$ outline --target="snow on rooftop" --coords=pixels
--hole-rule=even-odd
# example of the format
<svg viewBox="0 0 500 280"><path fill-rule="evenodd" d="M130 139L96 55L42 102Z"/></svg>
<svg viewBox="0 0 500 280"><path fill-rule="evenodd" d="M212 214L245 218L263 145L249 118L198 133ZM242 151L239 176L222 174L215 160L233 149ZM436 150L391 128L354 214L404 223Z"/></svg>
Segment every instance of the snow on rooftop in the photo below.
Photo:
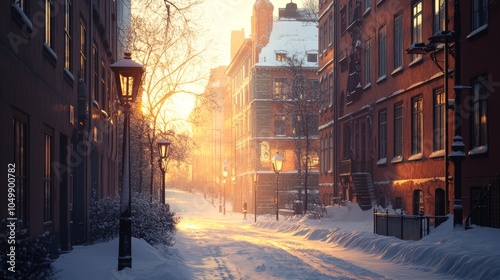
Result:
<svg viewBox="0 0 500 280"><path fill-rule="evenodd" d="M307 62L307 54L313 54L317 55L318 51L318 33L316 23L308 21L284 20L274 21L268 45L262 48L259 57L259 62L255 65L260 66L283 66L287 62L277 61L276 56L277 53L286 53L288 57L296 56L304 61L303 67L317 67L317 60L314 62Z"/></svg>

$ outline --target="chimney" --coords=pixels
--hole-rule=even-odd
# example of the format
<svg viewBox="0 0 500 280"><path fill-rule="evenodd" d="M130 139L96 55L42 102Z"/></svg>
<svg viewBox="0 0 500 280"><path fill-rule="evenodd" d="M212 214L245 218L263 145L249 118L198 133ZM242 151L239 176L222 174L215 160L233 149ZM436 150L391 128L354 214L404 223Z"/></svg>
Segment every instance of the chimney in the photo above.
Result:
<svg viewBox="0 0 500 280"><path fill-rule="evenodd" d="M253 7L252 24L252 35L254 64L258 62L258 57L262 48L268 44L271 32L273 25L273 13L274 7L272 3L268 0L256 0Z"/></svg>

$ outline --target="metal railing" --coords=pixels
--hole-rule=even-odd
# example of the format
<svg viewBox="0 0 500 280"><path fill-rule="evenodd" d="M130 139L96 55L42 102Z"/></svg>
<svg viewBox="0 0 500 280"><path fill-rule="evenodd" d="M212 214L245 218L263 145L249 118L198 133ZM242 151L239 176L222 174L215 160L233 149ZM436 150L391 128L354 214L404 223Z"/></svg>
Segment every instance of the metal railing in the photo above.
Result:
<svg viewBox="0 0 500 280"><path fill-rule="evenodd" d="M388 210L384 213L379 213L375 210L373 215L374 219L374 233L387 236L393 236L403 240L414 240L416 241L421 239L425 236L429 235L431 227L436 227L448 219L448 216L434 216L410 215L388 214Z"/></svg>
<svg viewBox="0 0 500 280"><path fill-rule="evenodd" d="M497 174L496 178L494 183L486 185L483 189L482 194L476 202L464 220L463 224L466 230L471 229L473 224L481 226L490 227L500 228L500 174Z"/></svg>

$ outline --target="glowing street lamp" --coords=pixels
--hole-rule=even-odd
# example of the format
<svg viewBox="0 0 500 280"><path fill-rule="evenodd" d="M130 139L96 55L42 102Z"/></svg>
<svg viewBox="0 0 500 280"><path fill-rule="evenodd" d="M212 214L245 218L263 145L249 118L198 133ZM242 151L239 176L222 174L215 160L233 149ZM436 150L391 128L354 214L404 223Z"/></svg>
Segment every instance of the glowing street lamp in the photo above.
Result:
<svg viewBox="0 0 500 280"><path fill-rule="evenodd" d="M257 172L257 170L255 170L253 174L254 188L254 222L258 221L257 220L257 186L259 175Z"/></svg>
<svg viewBox="0 0 500 280"><path fill-rule="evenodd" d="M126 267L132 268L131 239L131 197L130 174L130 109L138 93L142 78L145 70L141 64L131 60L131 53L125 53L124 59L115 63L110 66L115 75L115 81L117 85L119 102L124 109L124 119L123 148L122 152L123 163L121 196L120 217L119 226L119 247L118 270L122 270Z"/></svg>
<svg viewBox="0 0 500 280"><path fill-rule="evenodd" d="M279 155L279 152L276 152L276 155L271 159L274 171L276 174L276 219L278 222L279 218L279 213L278 194L278 178L279 174L282 170L282 169L284 158Z"/></svg>
<svg viewBox="0 0 500 280"><path fill-rule="evenodd" d="M166 159L168 155L169 146L171 145L171 141L162 138L157 141L157 144L160 156L159 163L160 169L162 173L162 181L161 196L160 200L162 204L165 204L165 183L166 163Z"/></svg>

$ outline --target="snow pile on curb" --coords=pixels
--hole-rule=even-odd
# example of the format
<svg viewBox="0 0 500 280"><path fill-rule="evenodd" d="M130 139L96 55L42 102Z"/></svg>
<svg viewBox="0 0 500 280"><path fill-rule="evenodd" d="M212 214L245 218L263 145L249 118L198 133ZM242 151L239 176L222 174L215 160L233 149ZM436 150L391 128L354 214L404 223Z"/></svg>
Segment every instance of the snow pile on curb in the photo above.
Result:
<svg viewBox="0 0 500 280"><path fill-rule="evenodd" d="M120 271L117 270L118 260L118 239L114 239L108 242L95 244L90 246L75 246L73 251L68 254L63 254L53 263L55 270L56 279L70 279L74 280L101 279L128 279L141 280L170 279L174 280L179 279L192 279L191 269L187 268L183 259L177 249L169 247L168 250L153 247L142 239L132 238L132 269L126 268Z"/></svg>
<svg viewBox="0 0 500 280"><path fill-rule="evenodd" d="M371 211L361 213L356 207L340 207L333 211L338 215L320 220L310 220L304 217L300 218L296 217L283 221L278 222L269 220L257 222L254 226L282 232L287 232L296 236L302 236L309 240L332 243L344 248L359 250L398 264L411 264L419 266L424 270L448 274L457 279L500 279L500 230L492 228L477 228L466 231L462 228L454 229L452 216L445 222L420 241L405 241L392 237L383 236L372 233ZM341 220L352 222L353 227L345 228L345 222L341 223L340 227L336 227L336 222ZM357 227L361 230L351 230Z"/></svg>

